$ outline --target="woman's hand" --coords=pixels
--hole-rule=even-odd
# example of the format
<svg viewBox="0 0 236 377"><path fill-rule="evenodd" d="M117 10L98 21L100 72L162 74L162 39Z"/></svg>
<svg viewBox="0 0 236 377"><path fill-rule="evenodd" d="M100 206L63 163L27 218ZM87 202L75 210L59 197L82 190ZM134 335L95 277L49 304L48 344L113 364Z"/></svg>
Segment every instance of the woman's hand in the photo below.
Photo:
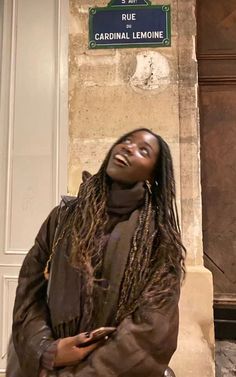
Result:
<svg viewBox="0 0 236 377"><path fill-rule="evenodd" d="M78 364L82 360L102 343L101 341L98 342L83 348L79 348L79 344L91 339L86 333L82 333L72 337L67 337L59 340L57 346L57 350L54 365L56 367L66 366Z"/></svg>

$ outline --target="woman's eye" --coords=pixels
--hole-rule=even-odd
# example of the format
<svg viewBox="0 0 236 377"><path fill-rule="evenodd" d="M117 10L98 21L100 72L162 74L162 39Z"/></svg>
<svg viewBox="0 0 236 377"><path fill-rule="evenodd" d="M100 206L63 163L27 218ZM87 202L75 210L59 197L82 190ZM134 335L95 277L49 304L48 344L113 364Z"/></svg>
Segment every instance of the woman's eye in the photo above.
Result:
<svg viewBox="0 0 236 377"><path fill-rule="evenodd" d="M149 152L147 148L140 148L141 154L144 156L149 156Z"/></svg>
<svg viewBox="0 0 236 377"><path fill-rule="evenodd" d="M124 139L123 143L126 144L130 144L131 143L131 139Z"/></svg>

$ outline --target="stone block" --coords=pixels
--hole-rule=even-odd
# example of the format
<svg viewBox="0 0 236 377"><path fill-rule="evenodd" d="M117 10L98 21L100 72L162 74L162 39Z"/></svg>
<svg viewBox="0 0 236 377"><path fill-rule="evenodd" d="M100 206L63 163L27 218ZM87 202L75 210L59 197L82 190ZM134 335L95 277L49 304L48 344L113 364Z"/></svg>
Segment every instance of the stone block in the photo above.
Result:
<svg viewBox="0 0 236 377"><path fill-rule="evenodd" d="M212 277L210 272L202 266L197 266L193 267L188 267L186 279L183 285L180 302L180 327L178 347L171 361L170 365L177 377L181 377L185 376L192 377L213 377L215 372L214 357L214 338L213 315L213 304Z"/></svg>

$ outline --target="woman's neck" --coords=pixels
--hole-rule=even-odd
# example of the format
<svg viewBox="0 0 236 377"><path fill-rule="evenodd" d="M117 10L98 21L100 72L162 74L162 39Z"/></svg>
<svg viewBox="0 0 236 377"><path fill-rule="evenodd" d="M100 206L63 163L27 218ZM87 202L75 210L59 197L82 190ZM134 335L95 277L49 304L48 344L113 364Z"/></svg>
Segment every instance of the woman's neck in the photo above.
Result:
<svg viewBox="0 0 236 377"><path fill-rule="evenodd" d="M113 181L112 184L112 189L117 190L122 190L129 189L133 188L136 184L137 183L125 183L117 182Z"/></svg>

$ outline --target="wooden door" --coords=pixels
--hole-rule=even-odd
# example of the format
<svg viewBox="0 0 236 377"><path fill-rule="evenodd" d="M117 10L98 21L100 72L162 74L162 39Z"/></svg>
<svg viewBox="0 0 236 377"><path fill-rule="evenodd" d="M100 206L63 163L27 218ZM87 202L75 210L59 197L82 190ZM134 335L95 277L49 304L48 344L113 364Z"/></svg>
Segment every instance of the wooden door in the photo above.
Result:
<svg viewBox="0 0 236 377"><path fill-rule="evenodd" d="M214 298L216 333L219 337L231 337L232 329L236 327L235 315L236 303L236 0L197 0L197 22L198 26L197 41L197 54L199 69L199 96L200 118L201 152L202 203L203 207L203 237L205 266L212 271L214 283Z"/></svg>

